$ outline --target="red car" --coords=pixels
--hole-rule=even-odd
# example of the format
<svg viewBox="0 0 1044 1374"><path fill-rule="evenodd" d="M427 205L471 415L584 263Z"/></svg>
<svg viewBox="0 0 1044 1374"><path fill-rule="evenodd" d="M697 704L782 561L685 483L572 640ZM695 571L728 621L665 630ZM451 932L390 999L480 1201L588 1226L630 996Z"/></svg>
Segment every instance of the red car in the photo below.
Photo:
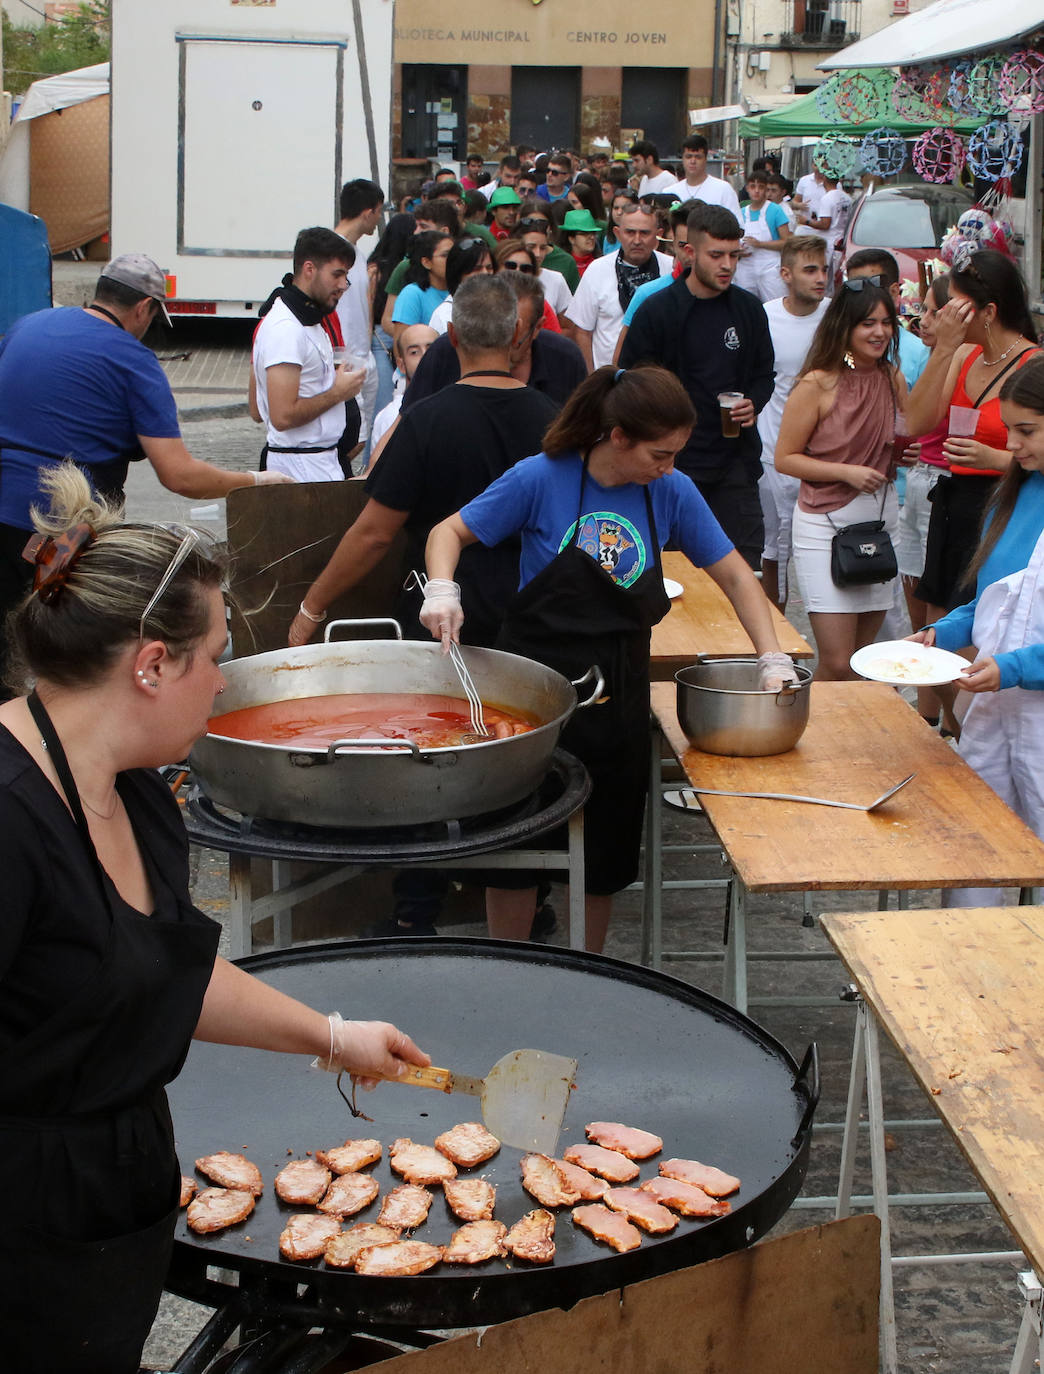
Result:
<svg viewBox="0 0 1044 1374"><path fill-rule="evenodd" d="M937 258L943 237L957 222L961 214L975 203L972 191L953 185L934 185L917 181L883 186L872 194L864 193L855 201L837 262L836 282L840 284L848 257L864 248L887 248L898 260L901 280L918 281L918 263Z"/></svg>

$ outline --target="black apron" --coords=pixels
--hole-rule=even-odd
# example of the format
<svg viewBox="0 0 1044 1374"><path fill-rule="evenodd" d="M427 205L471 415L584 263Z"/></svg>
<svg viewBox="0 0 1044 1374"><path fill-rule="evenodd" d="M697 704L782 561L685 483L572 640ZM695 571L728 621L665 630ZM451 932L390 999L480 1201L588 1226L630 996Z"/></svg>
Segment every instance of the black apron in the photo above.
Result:
<svg viewBox="0 0 1044 1374"><path fill-rule="evenodd" d="M163 1082L174 1076L185 1058L213 967L219 931L213 923L143 917L123 902L101 867L61 745L38 701L29 703L52 758L95 872L110 923L106 950L90 978L51 1017L6 1052L0 1070L0 1143L7 1179L17 1179L18 1197L8 1209L0 1258L0 1317L5 1359L22 1374L134 1374L159 1301L171 1251L180 1176ZM96 1103L118 1099L121 1077L146 1085L111 1110L94 1110ZM166 879L154 861L147 864L158 902ZM164 900L178 897L168 885Z"/></svg>
<svg viewBox="0 0 1044 1374"><path fill-rule="evenodd" d="M586 890L604 896L626 887L637 875L648 771L649 729L649 661L651 628L668 613L671 604L664 587L659 545L649 488L644 493L653 561L630 587L623 587L579 545L589 453L583 463L574 539L514 597L495 647L533 659L573 680L597 663L605 677L605 701L576 713L563 731L560 746L579 757L592 777L593 792L585 810Z"/></svg>

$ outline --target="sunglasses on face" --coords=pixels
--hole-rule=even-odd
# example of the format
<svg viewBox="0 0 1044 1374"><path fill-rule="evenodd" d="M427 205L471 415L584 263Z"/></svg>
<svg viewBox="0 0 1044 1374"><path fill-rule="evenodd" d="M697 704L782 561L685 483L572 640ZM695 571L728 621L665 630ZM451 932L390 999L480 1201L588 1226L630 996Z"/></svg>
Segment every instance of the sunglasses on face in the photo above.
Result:
<svg viewBox="0 0 1044 1374"><path fill-rule="evenodd" d="M853 279L847 279L844 284L845 289L857 293L862 291L865 286L883 287L883 277L879 274L875 274Z"/></svg>
<svg viewBox="0 0 1044 1374"><path fill-rule="evenodd" d="M548 221L541 217L528 217L520 220L519 227L526 232L541 232L546 233L550 230Z"/></svg>
<svg viewBox="0 0 1044 1374"><path fill-rule="evenodd" d="M519 271L526 275L535 275L535 267L530 263L519 263L509 260L502 264L503 268L510 271Z"/></svg>

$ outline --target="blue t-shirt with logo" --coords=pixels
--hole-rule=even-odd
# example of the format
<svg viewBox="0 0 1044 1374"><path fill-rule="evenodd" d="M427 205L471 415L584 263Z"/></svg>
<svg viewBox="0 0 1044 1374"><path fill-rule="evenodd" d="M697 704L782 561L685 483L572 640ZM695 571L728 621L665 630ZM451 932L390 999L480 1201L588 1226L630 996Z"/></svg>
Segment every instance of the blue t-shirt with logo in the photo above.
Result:
<svg viewBox="0 0 1044 1374"><path fill-rule="evenodd" d="M622 327L629 327L638 308L649 296L672 284L674 277L671 273L667 273L652 281L644 283L636 289L623 317Z"/></svg>
<svg viewBox="0 0 1044 1374"><path fill-rule="evenodd" d="M582 460L577 452L554 457L540 454L517 463L461 511L461 518L482 544L492 547L511 535L521 533L520 588L524 586L574 540L622 586L630 587L656 561L648 524L644 486L634 483L612 487L603 486L587 473L580 502ZM681 549L696 567L709 566L727 555L733 547L690 478L673 470L649 484L657 536L661 547L669 543ZM579 503L581 513L579 538L575 521Z"/></svg>
<svg viewBox="0 0 1044 1374"><path fill-rule="evenodd" d="M0 522L30 530L29 505L42 500L37 477L50 460L32 450L70 457L86 469L131 454L140 456L139 436L161 438L180 437L177 410L170 385L154 353L129 333L80 309L71 307L37 312L18 320L0 342Z"/></svg>

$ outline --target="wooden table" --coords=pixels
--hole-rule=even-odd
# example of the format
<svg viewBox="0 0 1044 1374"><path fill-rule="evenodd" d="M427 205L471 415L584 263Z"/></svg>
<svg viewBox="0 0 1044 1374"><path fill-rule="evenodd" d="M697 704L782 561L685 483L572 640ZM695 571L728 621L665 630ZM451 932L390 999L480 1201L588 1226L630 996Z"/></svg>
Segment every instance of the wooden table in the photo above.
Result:
<svg viewBox="0 0 1044 1374"><path fill-rule="evenodd" d="M706 572L693 566L685 555L678 551L662 554L664 576L680 583L684 589L683 594L673 601L670 612L652 631L651 654L651 674L654 681L671 681L677 671L694 663L699 655L724 657L754 654L754 647L728 599ZM772 608L772 617L780 647L794 658L811 658L813 649L779 612Z"/></svg>
<svg viewBox="0 0 1044 1374"><path fill-rule="evenodd" d="M1044 1135L1044 908L1023 906L1014 908L940 910L822 915L823 928L854 979L865 1003L907 1062L1038 1274L1044 1274L1044 1209L1041 1205ZM874 1181L875 1209L882 1215L882 1239L888 1275L882 1270L882 1296L890 1285L883 1113L871 1093L871 1147L879 1162ZM1024 1321L1026 1370L1032 1366L1032 1342ZM849 1117L857 1117L860 1104L849 1098ZM846 1134L846 1147L853 1145L854 1125Z"/></svg>
<svg viewBox="0 0 1044 1374"><path fill-rule="evenodd" d="M1044 883L1044 845L892 688L871 682L813 683L808 728L793 751L768 758L732 758L692 750L677 722L674 686L657 683L652 688L653 713L692 788L789 792L867 804L911 771L918 776L895 797L873 814L804 804L703 795L699 798L734 871L726 965L726 995L741 1010L746 1006L745 943L745 894L785 891L864 890L882 891L987 886L1030 888ZM652 879L647 902L651 962L658 967L661 954L658 884ZM649 806L649 854L659 854L659 807Z"/></svg>

